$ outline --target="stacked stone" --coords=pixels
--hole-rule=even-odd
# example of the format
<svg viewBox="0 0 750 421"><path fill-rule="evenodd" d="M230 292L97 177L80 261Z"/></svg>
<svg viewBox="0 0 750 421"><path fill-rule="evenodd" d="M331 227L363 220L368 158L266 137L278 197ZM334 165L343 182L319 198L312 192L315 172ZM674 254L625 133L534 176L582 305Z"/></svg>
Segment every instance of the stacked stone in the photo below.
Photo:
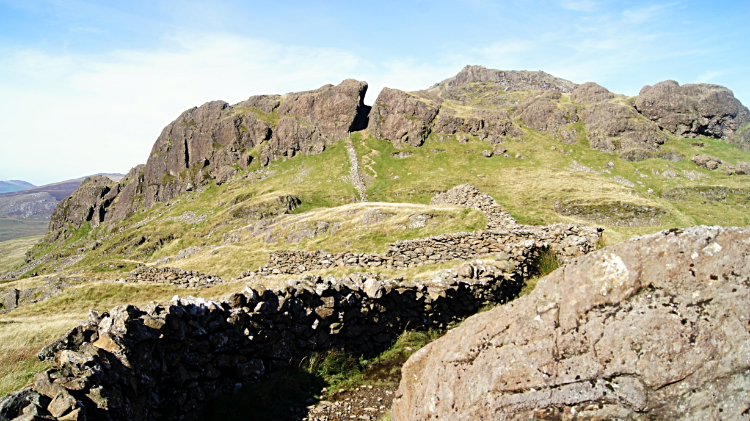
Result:
<svg viewBox="0 0 750 421"><path fill-rule="evenodd" d="M0 399L0 418L12 420L33 415L58 420L143 420L182 419L187 415L195 415L207 399L259 381L267 371L299 361L317 351L335 349L358 355L373 355L386 349L404 329L444 328L453 322L474 313L488 303L502 303L517 295L523 283L522 273L476 261L439 272L430 281L389 279L368 273L348 275L338 279L308 275L290 282L280 291L247 288L241 293L230 294L220 301L176 297L168 303L152 303L142 309L131 305L120 306L101 316L92 311L88 320L42 350L38 358L52 363L55 367L36 376L33 386Z"/></svg>
<svg viewBox="0 0 750 421"><path fill-rule="evenodd" d="M182 287L208 287L218 285L226 281L215 275L209 275L194 271L186 271L175 268L165 268L140 266L129 273L128 277L123 280L126 282L133 283L170 284Z"/></svg>
<svg viewBox="0 0 750 421"><path fill-rule="evenodd" d="M431 201L430 205L454 205L465 206L485 213L487 220L487 229L492 230L509 228L517 224L515 220L505 208L499 204L489 195L480 191L475 187L469 184L464 184L455 187L446 192L435 195Z"/></svg>
<svg viewBox="0 0 750 421"><path fill-rule="evenodd" d="M571 224L556 224L542 227L521 225L515 225L508 229L491 230L467 233L463 232L447 234L421 239L399 241L391 244L389 250L382 254L328 253L324 251L305 251L283 250L271 252L267 265L260 268L256 274L262 275L281 274L298 274L313 270L320 270L346 266L355 266L373 268L404 269L459 260L468 260L499 253L514 256L525 256L544 248L551 249L562 263L596 249L601 233L600 228ZM516 263L528 266L521 261ZM248 271L243 276L251 275Z"/></svg>

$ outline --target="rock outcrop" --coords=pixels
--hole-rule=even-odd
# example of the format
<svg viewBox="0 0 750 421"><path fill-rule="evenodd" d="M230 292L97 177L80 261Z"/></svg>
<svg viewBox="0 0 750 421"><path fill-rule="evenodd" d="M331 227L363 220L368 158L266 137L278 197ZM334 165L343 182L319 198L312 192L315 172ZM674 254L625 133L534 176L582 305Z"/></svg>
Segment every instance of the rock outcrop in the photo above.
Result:
<svg viewBox="0 0 750 421"><path fill-rule="evenodd" d="M576 129L567 125L575 123L579 120L575 105L571 104L560 104L561 93L557 91L546 91L538 94L528 96L518 107L513 116L526 125L538 131L551 134L556 139L568 144L572 144L576 142L578 135Z"/></svg>
<svg viewBox="0 0 750 421"><path fill-rule="evenodd" d="M345 138L350 131L362 129L365 125L369 108L363 102L367 87L365 82L349 79L336 86L326 85L316 90L282 95L267 95L255 96L234 105L221 101L213 101L186 111L164 129L154 145L146 164L135 167L119 182L115 183L102 176L91 177L85 180L72 196L60 203L53 214L50 232L58 231L47 238L52 242L90 221L92 228L103 222L124 220L139 210L146 209L159 202L167 202L178 196L201 187L214 179L218 185L225 182L236 174L238 168L245 168L257 158L263 166L283 156L320 153L334 141Z"/></svg>
<svg viewBox="0 0 750 421"><path fill-rule="evenodd" d="M657 125L639 115L635 109L626 105L609 102L596 102L585 107L579 112L589 134L590 147L606 152L623 152L636 149L641 149L647 151L654 151L667 140L667 136L661 131Z"/></svg>
<svg viewBox="0 0 750 421"><path fill-rule="evenodd" d="M635 103L635 108L642 114L656 123L664 130L677 136L688 137L695 137L701 135L716 138L728 138L745 125L750 123L750 111L735 98L732 91L722 86L709 84L687 84L680 86L676 81L668 80L655 85L642 88Z"/></svg>
<svg viewBox="0 0 750 421"><path fill-rule="evenodd" d="M587 82L577 87L571 94L571 101L578 103L594 103L607 101L614 98L614 94L613 94L605 88L593 82Z"/></svg>
<svg viewBox="0 0 750 421"><path fill-rule="evenodd" d="M533 294L468 319L461 326L414 354L402 369L402 381L391 411L394 421L437 419L465 420L592 419L745 419L750 405L750 298L750 228L701 227L676 229L638 238L583 256L539 281Z"/></svg>
<svg viewBox="0 0 750 421"><path fill-rule="evenodd" d="M502 70L488 69L482 66L471 65L467 65L455 76L445 80L435 85L431 88L450 88L473 83L487 83L497 85L496 90L509 91L529 90L544 91L552 90L566 93L570 93L576 88L576 84L567 80L553 76L542 71L506 71Z"/></svg>
<svg viewBox="0 0 750 421"><path fill-rule="evenodd" d="M411 146L420 146L431 132L433 122L439 111L442 99L423 91L411 93L394 89L384 88L378 96L370 112L368 129L375 138L392 141L397 147L406 145Z"/></svg>

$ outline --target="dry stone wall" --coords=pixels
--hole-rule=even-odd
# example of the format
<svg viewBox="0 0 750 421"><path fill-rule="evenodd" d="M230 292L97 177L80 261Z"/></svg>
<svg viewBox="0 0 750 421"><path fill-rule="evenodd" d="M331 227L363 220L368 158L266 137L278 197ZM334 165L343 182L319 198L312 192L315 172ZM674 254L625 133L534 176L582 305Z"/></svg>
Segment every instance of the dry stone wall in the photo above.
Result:
<svg viewBox="0 0 750 421"><path fill-rule="evenodd" d="M339 278L308 275L290 282L279 291L257 288L229 295L218 301L176 297L168 303L153 303L142 308L126 304L100 315L92 311L87 320L41 351L38 358L52 363L55 367L35 376L33 386L0 399L0 419L17 420L34 414L56 420L147 420L182 419L199 414L201 404L212 397L257 382L270 370L298 361L316 351L334 349L354 354L369 355L385 350L403 329L441 328L476 311L487 303L502 303L518 294L523 281L522 273L475 261L453 269L439 272L430 280L385 279L368 273L350 275Z"/></svg>
<svg viewBox="0 0 750 421"><path fill-rule="evenodd" d="M324 251L306 251L284 250L271 252L267 265L254 272L246 272L242 276L281 274L298 274L313 270L321 270L347 266L357 266L369 268L407 269L424 265L449 262L455 260L467 260L494 254L502 260L508 260L511 265L520 265L528 270L527 265L515 257L525 255L532 251L547 248L551 249L561 261L565 262L596 249L601 233L601 228L572 224L556 224L544 227L520 225L502 230L452 233L421 239L400 241L392 243L388 251L382 254L357 254L349 252L335 253L328 253Z"/></svg>
<svg viewBox="0 0 750 421"><path fill-rule="evenodd" d="M468 184L455 187L447 192L438 194L431 200L431 205L460 205L484 212L487 218L487 230L476 232L463 232L447 234L421 239L399 241L391 244L389 250L382 254L329 253L324 251L306 251L284 250L271 252L266 266L261 267L257 272L244 272L242 276L282 274L299 274L313 270L321 270L345 266L358 266L368 268L404 269L430 264L443 263L455 260L469 260L496 253L501 260L507 260L510 265L520 266L525 270L529 269L525 263L516 258L539 249L550 248L563 263L596 249L602 230L598 228L572 224L557 224L543 227L519 225L511 215L489 195Z"/></svg>
<svg viewBox="0 0 750 421"><path fill-rule="evenodd" d="M169 284L192 288L197 287L208 287L218 285L225 282L223 279L215 275L209 275L194 271L187 271L175 268L165 268L140 266L129 273L128 277L124 278L124 282L131 283Z"/></svg>

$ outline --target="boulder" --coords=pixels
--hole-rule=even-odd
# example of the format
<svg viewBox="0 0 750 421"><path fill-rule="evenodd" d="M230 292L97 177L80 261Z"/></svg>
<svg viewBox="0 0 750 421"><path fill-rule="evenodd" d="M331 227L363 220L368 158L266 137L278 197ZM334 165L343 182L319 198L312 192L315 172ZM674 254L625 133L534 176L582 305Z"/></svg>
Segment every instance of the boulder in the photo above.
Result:
<svg viewBox="0 0 750 421"><path fill-rule="evenodd" d="M571 94L571 101L579 103L594 103L606 101L614 98L613 94L605 88L593 82L587 82L577 87Z"/></svg>
<svg viewBox="0 0 750 421"><path fill-rule="evenodd" d="M638 238L582 256L540 280L535 290L529 295L470 318L443 337L412 355L402 369L402 379L391 411L394 421L437 419L465 420L590 419L744 419L750 403L750 264L750 228L701 227L674 229Z"/></svg>
<svg viewBox="0 0 750 421"><path fill-rule="evenodd" d="M11 310L15 309L18 304L19 298L19 290L13 288L6 294L3 300L3 308L6 310Z"/></svg>
<svg viewBox="0 0 750 421"><path fill-rule="evenodd" d="M700 135L716 138L725 138L731 136L750 121L750 111L735 98L732 91L722 86L709 84L688 84L681 86L675 81L669 80L653 85L642 88L635 103L636 109L646 117L655 122L664 130L675 135L685 137L696 137Z"/></svg>
<svg viewBox="0 0 750 421"><path fill-rule="evenodd" d="M710 170L714 170L718 168L723 162L720 158L709 156L705 154L696 154L691 160L698 166Z"/></svg>

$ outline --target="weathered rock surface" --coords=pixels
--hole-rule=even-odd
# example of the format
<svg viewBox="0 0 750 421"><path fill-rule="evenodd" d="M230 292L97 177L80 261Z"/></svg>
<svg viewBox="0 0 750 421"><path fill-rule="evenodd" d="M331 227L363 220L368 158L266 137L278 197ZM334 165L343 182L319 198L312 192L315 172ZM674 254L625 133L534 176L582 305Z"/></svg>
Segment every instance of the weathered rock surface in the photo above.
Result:
<svg viewBox="0 0 750 421"><path fill-rule="evenodd" d="M498 85L503 91L534 90L544 91L551 90L567 93L571 93L576 87L576 84L567 80L556 77L541 71L509 71L490 69L480 66L467 65L455 76L445 80L435 85L431 88L442 87L454 87L466 84L475 83L490 83Z"/></svg>
<svg viewBox="0 0 750 421"><path fill-rule="evenodd" d="M599 102L588 105L581 110L580 115L588 131L591 147L606 152L620 152L635 149L640 149L648 151L654 151L667 140L667 136L661 131L657 125L641 116L630 106L608 102Z"/></svg>
<svg viewBox="0 0 750 421"><path fill-rule="evenodd" d="M652 86L645 86L640 92L634 107L642 114L655 122L664 130L678 136L693 137L700 135L717 138L725 138L732 135L743 126L750 122L750 111L735 98L732 91L722 86L709 84L688 84L681 86L676 81L668 80Z"/></svg>
<svg viewBox="0 0 750 421"><path fill-rule="evenodd" d="M389 88L384 88L378 96L370 112L368 129L375 138L392 141L398 148L405 145L412 146L420 146L431 132L432 124L439 111L442 100L438 97L422 91L412 93Z"/></svg>
<svg viewBox="0 0 750 421"><path fill-rule="evenodd" d="M553 137L568 144L575 143L578 136L577 132L574 128L566 127L569 124L576 123L579 119L577 114L575 105L571 104L560 104L559 101L562 96L560 92L556 91L546 91L541 93L529 96L519 105L513 116L526 125L536 130L546 133L552 134Z"/></svg>
<svg viewBox="0 0 750 421"><path fill-rule="evenodd" d="M613 94L605 88L593 82L587 82L577 87L571 94L571 101L579 103L594 103L607 101L615 97Z"/></svg>
<svg viewBox="0 0 750 421"><path fill-rule="evenodd" d="M750 401L750 258L750 228L700 227L672 230L638 238L583 256L541 280L531 295L470 318L459 327L413 355L402 369L402 381L391 411L394 421L437 419L465 420L590 419L746 419Z"/></svg>

